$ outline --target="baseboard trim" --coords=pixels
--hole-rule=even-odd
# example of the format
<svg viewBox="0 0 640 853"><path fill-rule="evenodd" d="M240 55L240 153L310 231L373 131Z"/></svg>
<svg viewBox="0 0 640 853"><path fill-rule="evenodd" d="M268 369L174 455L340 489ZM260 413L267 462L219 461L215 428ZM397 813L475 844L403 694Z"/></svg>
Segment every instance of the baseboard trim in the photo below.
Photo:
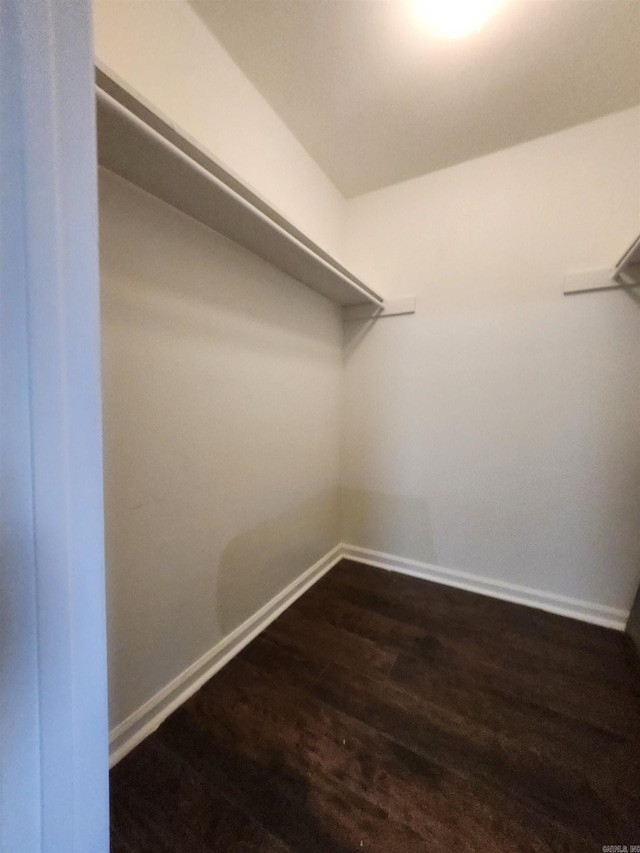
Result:
<svg viewBox="0 0 640 853"><path fill-rule="evenodd" d="M112 767L158 727L169 715L192 695L221 668L308 589L342 559L342 545L337 545L236 629L223 639L115 728L110 732L110 767Z"/></svg>
<svg viewBox="0 0 640 853"><path fill-rule="evenodd" d="M169 715L192 695L223 666L243 649L246 645L343 558L422 579L516 603L624 632L629 615L628 611L471 574L352 545L342 543L335 547L265 605L110 732L110 766L112 767L158 727Z"/></svg>
<svg viewBox="0 0 640 853"><path fill-rule="evenodd" d="M396 572L543 610L598 625L624 631L629 615L629 611L589 602L539 590L525 586L499 581L461 571L449 569L434 565L343 543L341 557Z"/></svg>

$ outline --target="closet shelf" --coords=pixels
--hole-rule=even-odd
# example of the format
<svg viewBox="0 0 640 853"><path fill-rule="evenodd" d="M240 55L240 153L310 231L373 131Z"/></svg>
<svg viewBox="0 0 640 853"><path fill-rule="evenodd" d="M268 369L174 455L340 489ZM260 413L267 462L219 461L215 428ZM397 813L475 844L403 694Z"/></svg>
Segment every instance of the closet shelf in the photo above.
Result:
<svg viewBox="0 0 640 853"><path fill-rule="evenodd" d="M304 284L341 305L383 305L383 299L318 246L214 158L192 138L164 116L104 66L96 66L98 160L99 164L254 253Z"/></svg>

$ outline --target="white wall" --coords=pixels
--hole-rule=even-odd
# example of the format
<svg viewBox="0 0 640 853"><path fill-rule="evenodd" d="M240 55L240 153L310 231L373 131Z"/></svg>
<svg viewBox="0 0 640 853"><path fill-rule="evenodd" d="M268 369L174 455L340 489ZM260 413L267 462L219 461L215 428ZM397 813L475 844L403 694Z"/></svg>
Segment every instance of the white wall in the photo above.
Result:
<svg viewBox="0 0 640 853"><path fill-rule="evenodd" d="M246 252L105 172L100 183L107 559L111 728L116 726L338 543L342 323L336 306ZM94 3L95 54L334 256L341 255L346 205L343 198L218 43L188 4L180 0L99 2Z"/></svg>
<svg viewBox="0 0 640 853"><path fill-rule="evenodd" d="M234 63L186 0L94 0L95 55L207 148L221 161L322 247L339 260L342 254L346 204L341 195L260 94Z"/></svg>
<svg viewBox="0 0 640 853"><path fill-rule="evenodd" d="M338 506L342 348L342 323L336 306L249 253L105 171L100 178L106 529L111 727L116 726L339 542Z"/></svg>
<svg viewBox="0 0 640 853"><path fill-rule="evenodd" d="M344 462L344 541L404 557L620 608L630 607L640 573L640 306L637 294L613 292L563 297L564 272L610 266L637 234L639 218L639 109L633 109L350 201L347 264L366 281L387 295L417 294L417 315L347 324Z"/></svg>
<svg viewBox="0 0 640 853"><path fill-rule="evenodd" d="M629 294L613 293L564 298L561 285L564 272L610 265L635 235L640 219L640 110L629 111L344 203L339 194L184 1L95 3L96 55L182 126L325 248L341 257L346 228L346 263L386 295L418 294L417 315L348 325L343 375L342 324L336 307L235 246L106 173L101 176L101 244L111 725L117 725L339 541L340 420L343 409L342 481L343 539L352 544L617 607L630 606L640 566L639 381L640 308Z"/></svg>

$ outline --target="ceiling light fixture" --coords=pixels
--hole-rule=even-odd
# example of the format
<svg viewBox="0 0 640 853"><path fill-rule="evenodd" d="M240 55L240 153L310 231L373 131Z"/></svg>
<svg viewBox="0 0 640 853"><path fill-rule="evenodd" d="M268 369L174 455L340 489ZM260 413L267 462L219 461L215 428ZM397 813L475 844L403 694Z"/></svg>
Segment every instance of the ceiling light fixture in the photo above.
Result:
<svg viewBox="0 0 640 853"><path fill-rule="evenodd" d="M500 6L504 5L505 0L412 0L418 19L426 26L439 36L445 38L459 38L478 31L497 10Z"/></svg>

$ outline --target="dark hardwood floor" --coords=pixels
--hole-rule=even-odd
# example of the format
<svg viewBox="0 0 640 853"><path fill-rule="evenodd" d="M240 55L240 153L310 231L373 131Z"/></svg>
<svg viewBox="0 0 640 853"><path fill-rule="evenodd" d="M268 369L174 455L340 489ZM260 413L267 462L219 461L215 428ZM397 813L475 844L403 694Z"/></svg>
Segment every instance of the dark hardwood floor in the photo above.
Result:
<svg viewBox="0 0 640 853"><path fill-rule="evenodd" d="M266 853L342 853L346 851L479 853L483 851L601 851L604 845L640 844L640 676L631 646L620 633L500 601L343 561L280 617L111 772L113 853L189 853L255 851Z"/></svg>

